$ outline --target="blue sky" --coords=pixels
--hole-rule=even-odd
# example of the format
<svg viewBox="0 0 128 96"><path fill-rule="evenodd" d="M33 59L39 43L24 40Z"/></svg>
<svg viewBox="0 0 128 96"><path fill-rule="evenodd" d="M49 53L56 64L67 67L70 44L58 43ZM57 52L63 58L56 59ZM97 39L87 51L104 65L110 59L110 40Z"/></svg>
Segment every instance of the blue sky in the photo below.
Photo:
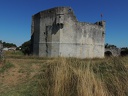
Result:
<svg viewBox="0 0 128 96"><path fill-rule="evenodd" d="M43 10L58 6L68 6L72 7L76 16L79 21L85 22L89 22L94 23L101 20L100 14L102 13L103 15L103 20L107 21L106 22L106 37L105 42L111 44L113 44L119 47L128 47L128 37L127 39L128 33L128 0L0 0L0 40L7 42L13 43L19 46L26 41L30 39L31 35L31 17L36 13Z"/></svg>

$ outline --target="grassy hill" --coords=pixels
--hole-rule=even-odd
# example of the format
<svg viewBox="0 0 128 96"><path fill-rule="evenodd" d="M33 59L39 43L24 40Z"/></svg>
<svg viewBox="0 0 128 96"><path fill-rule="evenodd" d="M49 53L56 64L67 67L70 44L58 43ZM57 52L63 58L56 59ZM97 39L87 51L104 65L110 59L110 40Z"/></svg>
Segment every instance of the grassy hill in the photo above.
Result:
<svg viewBox="0 0 128 96"><path fill-rule="evenodd" d="M128 96L128 57L115 57L100 59L86 59L66 58L59 57L57 58L41 58L30 56L24 56L22 53L18 52L7 52L6 51L4 60L0 62L0 96Z"/></svg>

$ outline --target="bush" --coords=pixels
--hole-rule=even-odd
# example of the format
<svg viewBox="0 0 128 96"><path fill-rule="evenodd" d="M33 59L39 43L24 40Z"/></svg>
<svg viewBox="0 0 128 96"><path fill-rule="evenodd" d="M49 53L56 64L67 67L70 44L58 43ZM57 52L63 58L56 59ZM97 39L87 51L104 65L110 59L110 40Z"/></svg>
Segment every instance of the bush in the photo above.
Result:
<svg viewBox="0 0 128 96"><path fill-rule="evenodd" d="M30 55L31 51L31 41L30 40L25 42L21 45L21 51L26 55Z"/></svg>

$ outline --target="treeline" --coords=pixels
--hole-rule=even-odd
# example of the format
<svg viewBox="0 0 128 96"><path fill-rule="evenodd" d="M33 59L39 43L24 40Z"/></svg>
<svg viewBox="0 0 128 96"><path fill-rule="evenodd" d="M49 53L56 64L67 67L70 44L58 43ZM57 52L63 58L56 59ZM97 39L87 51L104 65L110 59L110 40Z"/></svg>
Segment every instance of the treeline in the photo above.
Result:
<svg viewBox="0 0 128 96"><path fill-rule="evenodd" d="M105 46L105 48L117 48L117 46L110 44L106 43Z"/></svg>
<svg viewBox="0 0 128 96"><path fill-rule="evenodd" d="M0 43L4 44L3 45L3 49L4 48L16 47L16 50L20 50L21 51L26 55L30 55L31 51L31 40L29 40L23 43L21 46L17 47L16 44L12 43L2 42L0 39Z"/></svg>
<svg viewBox="0 0 128 96"><path fill-rule="evenodd" d="M17 47L16 44L11 43L3 42L3 47L8 47L6 48L13 47Z"/></svg>

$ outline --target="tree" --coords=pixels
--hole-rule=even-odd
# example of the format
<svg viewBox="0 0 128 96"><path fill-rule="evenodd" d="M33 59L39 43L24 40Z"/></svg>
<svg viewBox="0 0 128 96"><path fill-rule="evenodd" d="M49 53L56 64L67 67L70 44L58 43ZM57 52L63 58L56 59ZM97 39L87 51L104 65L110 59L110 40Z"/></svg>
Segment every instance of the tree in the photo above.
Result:
<svg viewBox="0 0 128 96"><path fill-rule="evenodd" d="M117 46L106 43L105 46L105 48L117 48Z"/></svg>
<svg viewBox="0 0 128 96"><path fill-rule="evenodd" d="M26 55L30 55L31 51L31 41L30 40L25 42L21 45L21 51Z"/></svg>
<svg viewBox="0 0 128 96"><path fill-rule="evenodd" d="M6 48L13 47L17 47L16 44L3 42L3 47L8 47Z"/></svg>

